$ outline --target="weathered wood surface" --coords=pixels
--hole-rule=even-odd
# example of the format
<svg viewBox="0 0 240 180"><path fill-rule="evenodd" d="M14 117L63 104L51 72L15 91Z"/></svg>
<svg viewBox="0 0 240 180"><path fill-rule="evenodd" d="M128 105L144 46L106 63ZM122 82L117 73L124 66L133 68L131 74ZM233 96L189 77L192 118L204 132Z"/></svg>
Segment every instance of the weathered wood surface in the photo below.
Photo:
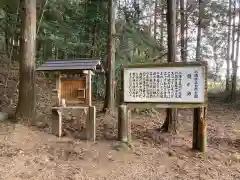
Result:
<svg viewBox="0 0 240 180"><path fill-rule="evenodd" d="M205 106L201 106L197 108L194 109L193 118L193 133L192 144L192 148L195 149L199 150L202 152L206 152L207 150L207 105L208 99L207 90L208 92L207 85L207 78L205 80L205 100L206 104ZM207 71L206 69L205 72L205 77L207 77ZM206 68L207 69L207 65Z"/></svg>
<svg viewBox="0 0 240 180"><path fill-rule="evenodd" d="M207 120L206 122L207 107L203 107L199 108L194 108L193 131L192 148L195 149L199 150L202 152L206 152L207 142Z"/></svg>
<svg viewBox="0 0 240 180"><path fill-rule="evenodd" d="M90 70L89 69L87 76L87 92L88 96L87 100L86 100L88 105L91 106L92 106L92 74Z"/></svg>
<svg viewBox="0 0 240 180"><path fill-rule="evenodd" d="M203 61L198 62L194 61L196 62L164 62L158 63L160 62L152 63L137 63L125 65L124 64L123 68L149 68L153 67L151 68L162 67L190 67L199 66L203 66L207 67L207 62Z"/></svg>
<svg viewBox="0 0 240 180"><path fill-rule="evenodd" d="M59 73L56 78L56 86L57 92L56 90L57 96L57 105L60 106L61 102L61 74Z"/></svg>
<svg viewBox="0 0 240 180"><path fill-rule="evenodd" d="M88 118L86 120L86 139L90 141L95 142L96 138L96 107L94 106L89 106L88 114Z"/></svg>
<svg viewBox="0 0 240 180"><path fill-rule="evenodd" d="M55 136L61 137L62 135L62 111L58 109L52 109L52 134L57 135Z"/></svg>
<svg viewBox="0 0 240 180"><path fill-rule="evenodd" d="M86 89L86 81L84 80L76 80L68 79L62 80L61 78L61 99L66 99L66 102L72 101L76 101L80 100L81 101L85 101L85 97L83 98L79 98L79 94L78 89Z"/></svg>
<svg viewBox="0 0 240 180"><path fill-rule="evenodd" d="M142 103L138 102L140 103L123 103L125 104L130 108L196 108L202 106L207 106L207 103L202 104L198 103L161 103L157 102L149 103L151 102L147 103Z"/></svg>
<svg viewBox="0 0 240 180"><path fill-rule="evenodd" d="M87 109L90 107L86 106L68 106L64 107L60 106L61 107L56 106L54 107L52 107L52 109L59 110L72 109Z"/></svg>
<svg viewBox="0 0 240 180"><path fill-rule="evenodd" d="M126 143L130 143L131 139L131 119L130 115L131 113L130 109L128 109L126 105L120 105L118 109L118 137L119 141L126 142Z"/></svg>

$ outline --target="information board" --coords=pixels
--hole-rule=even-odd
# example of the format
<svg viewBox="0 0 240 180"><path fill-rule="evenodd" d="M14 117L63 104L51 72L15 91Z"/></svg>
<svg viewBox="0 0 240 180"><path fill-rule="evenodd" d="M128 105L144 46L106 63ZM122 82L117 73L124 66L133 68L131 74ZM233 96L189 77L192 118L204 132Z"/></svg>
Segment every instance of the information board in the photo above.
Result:
<svg viewBox="0 0 240 180"><path fill-rule="evenodd" d="M123 74L124 80L123 85L124 93L124 102L134 103L135 102L141 102L145 103L149 102L170 103L204 103L205 99L205 66L197 66L175 67L143 67L139 68L129 67L123 69Z"/></svg>

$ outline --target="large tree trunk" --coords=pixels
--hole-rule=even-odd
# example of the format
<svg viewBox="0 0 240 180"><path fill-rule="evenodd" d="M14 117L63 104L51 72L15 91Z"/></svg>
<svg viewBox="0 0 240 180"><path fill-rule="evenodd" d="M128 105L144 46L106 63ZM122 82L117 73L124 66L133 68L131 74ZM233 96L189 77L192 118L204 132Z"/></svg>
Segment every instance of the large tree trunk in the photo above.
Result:
<svg viewBox="0 0 240 180"><path fill-rule="evenodd" d="M237 40L236 55L235 60L232 61L233 74L232 75L232 82L231 97L232 101L236 101L236 97L237 85L237 75L238 65L239 49L240 32L240 21L238 21L238 27L237 36ZM240 12L238 9L238 20L240 17ZM234 5L235 7L236 5L236 0ZM239 0L238 2L240 2Z"/></svg>
<svg viewBox="0 0 240 180"><path fill-rule="evenodd" d="M184 35L185 31L185 26L184 11L184 0L180 0L180 7L181 23L180 30L181 34L180 32L181 36L180 34L181 44L181 61L184 62L186 61L185 56L185 39ZM186 30L187 32L187 29Z"/></svg>
<svg viewBox="0 0 240 180"><path fill-rule="evenodd" d="M231 19L232 15L231 16L232 7L231 9L232 2L233 1L229 0L229 10L228 14L229 18L228 23L228 43L227 58L227 64L226 79L226 92L229 92L230 90L230 81L229 83L230 79L230 46L231 42L230 44L231 40L231 25L232 17Z"/></svg>
<svg viewBox="0 0 240 180"><path fill-rule="evenodd" d="M180 10L179 6L180 4L180 0L176 0L176 42L179 42L179 32L181 32L181 28L180 30L181 26L178 25L182 22L179 21Z"/></svg>
<svg viewBox="0 0 240 180"><path fill-rule="evenodd" d="M107 75L106 92L108 92L108 93L105 97L104 110L108 109L109 110L114 112L115 110L115 41L113 37L113 36L115 33L115 1L113 0L109 0L108 3L108 24L109 22L108 29L108 66L107 71L108 71Z"/></svg>
<svg viewBox="0 0 240 180"><path fill-rule="evenodd" d="M176 16L176 0L168 0L167 3L167 23L168 41L168 62L175 62L176 58ZM175 133L177 132L178 112L177 109L173 109L167 108L166 111L166 119L161 129L166 132L170 132Z"/></svg>
<svg viewBox="0 0 240 180"><path fill-rule="evenodd" d="M36 28L36 0L22 0L21 2L22 12L21 10L22 26L21 30L20 57L20 76L19 91L19 95L16 113L17 120L28 121L28 122L34 119L35 115L36 95L35 91L36 91L35 85L36 87L35 70L35 64Z"/></svg>

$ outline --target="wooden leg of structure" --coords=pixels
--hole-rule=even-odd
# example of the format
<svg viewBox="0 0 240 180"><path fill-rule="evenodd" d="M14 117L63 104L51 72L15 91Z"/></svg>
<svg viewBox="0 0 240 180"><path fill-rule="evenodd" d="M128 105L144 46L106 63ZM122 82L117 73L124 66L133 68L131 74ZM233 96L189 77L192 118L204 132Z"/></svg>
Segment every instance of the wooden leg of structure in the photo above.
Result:
<svg viewBox="0 0 240 180"><path fill-rule="evenodd" d="M127 109L127 106L125 105L120 105L118 111L118 139L123 142L129 143L131 140L131 126L130 117L131 111Z"/></svg>
<svg viewBox="0 0 240 180"><path fill-rule="evenodd" d="M86 123L86 139L90 141L95 142L96 138L96 107L94 106L89 106L88 115L88 117Z"/></svg>
<svg viewBox="0 0 240 180"><path fill-rule="evenodd" d="M55 136L61 137L62 135L62 114L61 110L56 109L52 109L52 134L57 135Z"/></svg>
<svg viewBox="0 0 240 180"><path fill-rule="evenodd" d="M202 152L206 152L207 140L207 132L206 119L207 107L202 107L200 108L195 108L194 111L193 134L193 149L196 149L201 151Z"/></svg>
<svg viewBox="0 0 240 180"><path fill-rule="evenodd" d="M131 134L131 109L128 109L127 112L128 113L127 116L127 129L128 127L127 131L128 129L127 135L128 139L128 143L130 143L132 139Z"/></svg>
<svg viewBox="0 0 240 180"><path fill-rule="evenodd" d="M199 120L199 116L200 118L199 112L200 114L200 108L194 108L193 119L193 131L192 144L192 148L194 149L198 149L198 130L199 128L198 129L199 122L198 124Z"/></svg>

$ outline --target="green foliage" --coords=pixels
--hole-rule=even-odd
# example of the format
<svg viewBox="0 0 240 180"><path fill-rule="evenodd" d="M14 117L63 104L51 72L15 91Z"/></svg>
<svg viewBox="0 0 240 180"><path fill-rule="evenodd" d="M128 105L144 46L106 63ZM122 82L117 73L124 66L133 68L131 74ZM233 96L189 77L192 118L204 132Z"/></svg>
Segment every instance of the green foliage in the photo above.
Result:
<svg viewBox="0 0 240 180"><path fill-rule="evenodd" d="M108 13L107 0L37 0L37 11L37 65L41 64L47 59L61 58L90 57L99 57L105 61L107 56L108 24ZM119 78L119 65L129 63L150 61L157 56L163 56L167 51L166 43L161 47L159 42L160 38L160 28L163 28L164 36L164 40L166 40L166 22L158 22L156 26L158 27L157 36L155 40L152 31L153 25L152 23L154 15L154 1L143 0L141 1L117 1L117 6L116 33L114 37L116 41L116 78L117 82ZM206 1L206 5L205 18L210 20L210 25L203 30L203 41L202 46L203 58L210 60L214 58L212 52L213 45L216 48L217 56L215 63L222 63L226 56L227 28L227 2L223 1ZM20 39L20 26L21 22L19 18L19 0L0 0L0 36L8 38ZM188 50L193 51L188 54L188 59L195 60L196 26L198 12L196 4L190 4L187 11L188 21ZM99 96L103 94L103 84L100 75L94 77L94 89ZM157 11L159 16L166 12L161 12L163 5ZM152 10L146 13L147 8Z"/></svg>

